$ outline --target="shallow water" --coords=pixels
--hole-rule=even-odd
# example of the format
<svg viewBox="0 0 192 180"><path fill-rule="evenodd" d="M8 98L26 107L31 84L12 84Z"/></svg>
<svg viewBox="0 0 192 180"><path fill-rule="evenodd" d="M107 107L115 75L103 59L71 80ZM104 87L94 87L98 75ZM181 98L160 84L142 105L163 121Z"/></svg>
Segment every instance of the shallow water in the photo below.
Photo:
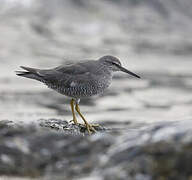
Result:
<svg viewBox="0 0 192 180"><path fill-rule="evenodd" d="M69 103L69 99L47 88L40 83L32 80L22 78L15 75L14 71L19 69L20 65L42 68L54 67L59 65L84 59L95 59L101 56L108 54L114 55L120 58L124 66L130 70L139 74L143 78L138 80L121 73L117 73L110 88L103 94L96 97L81 100L81 109L89 121L109 124L118 123L122 124L132 122L140 124L147 123L153 123L161 121L178 121L192 118L192 96L191 92L192 86L192 70L191 72L192 63L191 59L192 55L191 46L192 48L190 18L183 17L188 11L183 11L180 3L176 5L180 10L176 15L172 8L172 1L168 4L162 4L163 9L169 14L168 18L164 18L165 14L161 14L157 9L146 4L131 5L131 4L116 3L99 1L92 3L86 3L83 1L63 1L60 5L58 1L50 1L46 5L44 0L37 2L29 1L27 5L15 2L14 7L1 3L0 26L0 112L1 120L5 119L28 122L35 121L41 118L59 118L71 120L71 115Z"/></svg>

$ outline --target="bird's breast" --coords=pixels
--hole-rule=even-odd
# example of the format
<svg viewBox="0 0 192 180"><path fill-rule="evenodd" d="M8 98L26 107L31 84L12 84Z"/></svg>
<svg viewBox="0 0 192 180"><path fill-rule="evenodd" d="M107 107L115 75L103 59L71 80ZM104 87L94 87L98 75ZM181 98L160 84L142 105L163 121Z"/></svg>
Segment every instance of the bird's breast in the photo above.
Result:
<svg viewBox="0 0 192 180"><path fill-rule="evenodd" d="M86 81L78 82L74 80L69 83L71 84L67 87L64 86L66 85L59 84L61 85L48 86L51 88L59 92L60 93L70 97L78 98L91 96L102 93L107 87L111 84L112 76L98 76L100 77L89 79L91 80Z"/></svg>

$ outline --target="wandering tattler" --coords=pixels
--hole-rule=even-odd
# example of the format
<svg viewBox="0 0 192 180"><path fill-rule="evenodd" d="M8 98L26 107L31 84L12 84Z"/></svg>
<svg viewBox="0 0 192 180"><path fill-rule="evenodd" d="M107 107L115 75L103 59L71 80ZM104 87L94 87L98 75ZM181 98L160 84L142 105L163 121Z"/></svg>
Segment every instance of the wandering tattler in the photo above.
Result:
<svg viewBox="0 0 192 180"><path fill-rule="evenodd" d="M27 71L16 71L17 75L28 78L37 80L44 83L50 88L64 95L68 96L72 98L70 103L73 117L74 124L79 125L75 113L75 109L84 122L87 130L90 135L92 131L95 132L95 125L89 124L81 113L79 106L80 98L86 97L94 95L101 93L111 84L113 73L117 71L122 71L138 78L141 78L132 72L122 67L121 63L118 58L109 55L101 57L97 60L90 60L70 65L64 66L59 66L55 68L51 69L38 69L21 66L22 70L23 69Z"/></svg>

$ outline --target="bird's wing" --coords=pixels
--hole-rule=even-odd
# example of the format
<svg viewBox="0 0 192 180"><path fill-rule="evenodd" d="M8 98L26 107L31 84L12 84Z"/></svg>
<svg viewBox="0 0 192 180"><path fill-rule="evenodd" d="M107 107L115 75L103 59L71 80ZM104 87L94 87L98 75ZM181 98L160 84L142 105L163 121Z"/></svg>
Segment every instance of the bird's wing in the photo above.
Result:
<svg viewBox="0 0 192 180"><path fill-rule="evenodd" d="M83 63L77 63L77 64L66 66L60 66L53 69L47 70L39 70L38 72L45 81L45 82L57 85L61 85L65 87L74 87L74 86L87 83L91 79L93 79L93 76L91 72L90 71L89 67L88 67Z"/></svg>
<svg viewBox="0 0 192 180"><path fill-rule="evenodd" d="M72 75L78 75L83 74L90 71L89 66L93 64L95 62L91 61L86 61L82 62L70 65L60 66L59 66L53 69L55 70L65 74Z"/></svg>

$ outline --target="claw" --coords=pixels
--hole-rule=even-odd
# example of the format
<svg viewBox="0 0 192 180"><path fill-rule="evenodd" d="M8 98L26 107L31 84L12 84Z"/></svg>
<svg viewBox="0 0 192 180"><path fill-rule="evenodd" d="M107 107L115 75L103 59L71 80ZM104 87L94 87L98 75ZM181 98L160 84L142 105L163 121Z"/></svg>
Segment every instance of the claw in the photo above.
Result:
<svg viewBox="0 0 192 180"><path fill-rule="evenodd" d="M91 133L96 133L96 132L95 128L91 125L89 124L85 124L87 130L89 135L93 134Z"/></svg>
<svg viewBox="0 0 192 180"><path fill-rule="evenodd" d="M71 120L69 121L74 123L74 124L84 128L87 130L89 135L91 135L91 134L96 132L95 128L93 127L97 127L100 125L94 124L85 124L79 123L75 124L74 121L75 120Z"/></svg>
<svg viewBox="0 0 192 180"><path fill-rule="evenodd" d="M89 124L93 127L100 127L100 125L98 124Z"/></svg>

